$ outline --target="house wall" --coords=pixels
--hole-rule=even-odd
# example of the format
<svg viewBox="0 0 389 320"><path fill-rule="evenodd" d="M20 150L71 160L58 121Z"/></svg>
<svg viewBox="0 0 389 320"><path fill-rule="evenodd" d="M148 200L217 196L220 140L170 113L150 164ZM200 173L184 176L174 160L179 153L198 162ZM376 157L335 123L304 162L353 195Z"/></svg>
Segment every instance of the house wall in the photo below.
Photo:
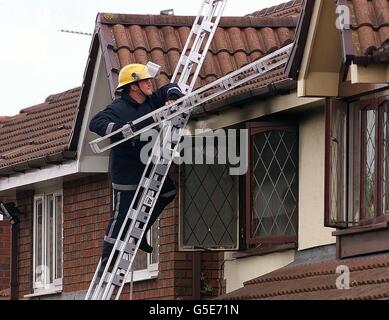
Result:
<svg viewBox="0 0 389 320"><path fill-rule="evenodd" d="M64 182L63 187L64 220L63 225L63 234L64 238L63 243L63 290L64 294L85 290L87 289L92 278L101 255L101 247L104 235L104 232L110 216L111 206L111 185L107 175L102 174L90 176L75 180Z"/></svg>
<svg viewBox="0 0 389 320"><path fill-rule="evenodd" d="M97 266L101 253L101 247L106 226L108 222L112 205L110 180L107 174L98 174L63 182L64 237L63 246L63 291L61 295L34 297L42 299L83 299ZM175 201L168 206L161 216L159 228L160 238L159 274L156 279L138 282L134 283L133 299L192 299L193 289L193 252L178 252L178 196ZM18 250L18 295L20 300L32 293L32 243L33 191L17 192L18 206L22 213L21 217ZM199 280L202 296L206 298L215 297L222 292L219 288L221 271L220 266L221 260L218 253L201 253L200 260ZM130 286L126 284L120 298L124 300L129 299L129 292ZM177 181L177 170L172 167L172 179Z"/></svg>
<svg viewBox="0 0 389 320"><path fill-rule="evenodd" d="M10 257L11 235L11 228L10 224L8 220L0 221L0 291L6 289L10 287Z"/></svg>
<svg viewBox="0 0 389 320"><path fill-rule="evenodd" d="M336 239L331 234L333 229L324 227L324 181L325 141L324 137L325 131L325 124L324 105L306 109L297 115L299 124L299 213L298 250L303 250L335 243ZM226 289L227 293L242 287L244 282L273 271L286 265L294 261L295 254L295 250L290 250L266 255L249 257L236 259L231 253L226 253L225 258L225 263L224 276L226 280Z"/></svg>
<svg viewBox="0 0 389 320"><path fill-rule="evenodd" d="M295 250L289 250L287 251L274 253L262 256L255 256L239 259L234 258L232 253L225 253L225 261L224 276L226 280L226 294L242 287L244 282L266 274L290 264L294 260Z"/></svg>
<svg viewBox="0 0 389 320"><path fill-rule="evenodd" d="M33 214L33 200L34 192L28 190L26 191L19 191L16 196L18 208L21 213L20 218L17 251L17 275L18 289L17 295L19 299L23 299L23 296L31 293L32 287L32 247L33 239L32 241L33 220L32 222Z"/></svg>
<svg viewBox="0 0 389 320"><path fill-rule="evenodd" d="M302 250L325 245L335 243L336 239L331 234L333 229L324 227L324 183L325 161L325 122L324 107L302 114L299 123L299 152L300 156L299 167L299 232L298 249Z"/></svg>

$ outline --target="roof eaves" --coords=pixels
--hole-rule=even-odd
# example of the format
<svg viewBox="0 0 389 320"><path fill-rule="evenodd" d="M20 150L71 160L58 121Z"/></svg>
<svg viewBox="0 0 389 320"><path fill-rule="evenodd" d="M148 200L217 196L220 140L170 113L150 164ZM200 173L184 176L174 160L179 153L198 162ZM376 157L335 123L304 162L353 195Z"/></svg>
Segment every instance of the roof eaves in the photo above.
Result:
<svg viewBox="0 0 389 320"><path fill-rule="evenodd" d="M77 153L73 151L64 150L54 154L41 157L33 159L19 163L14 164L6 167L0 168L0 177L7 177L13 174L18 173L23 173L29 170L40 169L48 165L52 165L53 164L57 165L61 164L65 161L70 160L75 160L77 156Z"/></svg>
<svg viewBox="0 0 389 320"><path fill-rule="evenodd" d="M246 101L259 98L259 97L264 98L284 94L291 91L296 89L297 85L296 81L289 79L285 79L280 81L272 83L266 86L258 88L254 88L240 92L236 94L226 95L222 99L213 102L205 106L201 106L195 110L192 114L192 118L198 118L216 114L229 107L240 106Z"/></svg>

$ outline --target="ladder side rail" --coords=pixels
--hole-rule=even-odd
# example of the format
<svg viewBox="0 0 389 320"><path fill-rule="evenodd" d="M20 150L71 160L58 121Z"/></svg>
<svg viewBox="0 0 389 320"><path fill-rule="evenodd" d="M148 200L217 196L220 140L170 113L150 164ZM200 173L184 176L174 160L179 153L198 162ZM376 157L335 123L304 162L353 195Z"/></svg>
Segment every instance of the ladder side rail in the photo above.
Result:
<svg viewBox="0 0 389 320"><path fill-rule="evenodd" d="M174 135L179 142L181 138L184 133L182 129L186 127L190 117L190 115L184 118L180 128L177 128L171 125L170 122L165 122L163 129L160 133L155 145L160 156L158 160L154 164L155 157L152 162L149 162L148 166L153 166L151 172L151 176L155 175L157 166L163 161L168 160L166 164L167 170L168 173L174 158L174 156L178 149L179 143L175 143L174 149L171 149L171 141L168 137ZM169 174L165 174L162 178L161 183L161 188L155 193L154 198L154 203L152 208L150 212L152 212L160 194L163 185L168 175ZM116 295L115 299L118 300L123 289L125 282L129 275L130 269L129 267L124 275L124 279ZM168 159L164 158L163 151L169 149L171 153ZM162 136L162 144L159 143L161 138ZM128 241L127 236L125 241ZM135 255L131 258L134 259ZM144 229L142 235L143 237Z"/></svg>
<svg viewBox="0 0 389 320"><path fill-rule="evenodd" d="M171 82L178 82L176 79L179 72L183 65L182 61L186 55L186 53L190 44L193 35L195 31L196 27L199 23L198 22L201 16L204 9L204 7L208 1L204 0L200 8L193 24L189 35L184 47L181 55L171 79Z"/></svg>
<svg viewBox="0 0 389 320"><path fill-rule="evenodd" d="M155 157L150 157L147 166L143 173L140 184L133 199L123 223L118 234L116 242L111 252L110 256L103 274L106 274L108 267L111 265L113 257L118 249L118 244L128 243L131 237L131 234L138 220L140 210L144 204L145 200L148 195L149 190L148 189L152 178L155 173L156 167L154 164ZM104 299L109 296L113 281L116 275L117 270L124 253L123 250L120 251L113 267L113 272L108 276L107 284L104 288L102 298ZM160 151L160 141L157 140L153 148L152 154L155 155ZM124 230L130 218L132 218L132 220L124 239L122 240ZM149 174L147 174L151 165L154 165L154 167ZM135 255L130 256L130 264L132 264L132 260ZM133 217L133 212L138 212L138 216ZM134 208L136 200L138 200L137 208ZM136 248L138 248L140 240L136 244ZM152 211L151 210L147 220L148 221ZM163 124L167 127L167 122ZM101 279L105 280L104 275ZM161 134L166 131L161 131L160 134ZM99 287L97 291L98 291L102 288ZM155 202L157 200L154 195ZM146 181L146 186L143 182ZM141 235L143 236L144 229ZM153 203L153 209L155 203Z"/></svg>
<svg viewBox="0 0 389 320"><path fill-rule="evenodd" d="M169 142L169 130L161 130L157 139L154 145L152 153L154 156L150 157L146 168L142 177L141 181L147 180L149 184L156 174L157 167L159 163L165 159L162 154L162 150L166 150L166 146ZM135 195L133 202L128 211L125 221L127 222L130 217L133 219L122 243L129 243L132 236L132 232L137 222L142 208L150 192L148 186L143 188L143 189L136 208L134 208L134 202L137 197ZM136 248L134 254L130 255L129 263L130 267L132 264L139 246L140 241L144 235L145 228L157 201L164 182L168 174L165 174L162 178L159 189L153 195L153 202L149 212L147 221L143 226L141 235L136 244ZM124 251L119 251L115 264L113 268L114 272L110 274L102 296L103 299L108 299L111 297L112 283L115 277L121 260L123 259ZM116 297L118 300L122 289L128 276L128 272L132 268L128 268L125 273ZM125 226L124 222L116 239L121 240ZM169 127L169 123L164 122L164 129ZM137 189L137 193L139 193L142 186L141 184ZM133 218L132 214L137 211L137 216ZM156 155L160 155L158 161L156 161ZM172 160L167 164L169 169ZM110 258L115 254L112 250ZM150 171L149 176L145 174ZM162 148L160 147L162 142ZM163 133L164 135L161 140Z"/></svg>
<svg viewBox="0 0 389 320"><path fill-rule="evenodd" d="M196 71L193 78L196 80L198 74L204 60L203 53L198 59L198 61L193 61L193 56L198 55L207 33L209 33L207 43L203 49L203 52L208 50L209 44L212 40L214 34L226 4L226 0L205 0L206 4L204 3L193 25L173 75L171 79L171 83L177 83L186 94L190 93L193 89L194 82L188 85L188 80L194 64L196 65ZM188 48L192 42L192 46L189 53L187 55ZM212 30L207 30L209 29L211 22L212 24ZM181 70L179 80L177 80L178 74ZM199 24L200 16L201 18L201 24ZM212 23L213 18L215 18L215 22ZM203 10L207 11L202 15Z"/></svg>
<svg viewBox="0 0 389 320"><path fill-rule="evenodd" d="M98 274L97 270L99 270L101 266L101 257L98 263L98 264L98 265L91 282L88 289L87 293L84 299L86 300L90 300L94 294L96 287L95 287L97 280L97 274Z"/></svg>
<svg viewBox="0 0 389 320"><path fill-rule="evenodd" d="M223 12L226 5L226 1L223 1L222 5L216 8L217 9L221 10L217 13L215 22L214 23L214 27L211 32L211 33L208 37L207 41L202 51L199 64L198 65L192 78L190 85L190 92L187 93L191 93L193 89L201 69L201 67L205 59L208 52L209 47L212 41L214 34L216 33L217 27L221 18L222 12Z"/></svg>
<svg viewBox="0 0 389 320"><path fill-rule="evenodd" d="M178 82L180 86L184 88L184 92L187 94L191 92L200 70L209 46L212 40L218 25L211 22L216 12L216 22L218 23L225 6L226 0L215 0L210 3L210 7L206 9L209 11L203 16L202 22L195 39L190 54L188 54L183 71ZM194 75L191 80L189 85L188 85L190 74L195 65L195 70ZM203 43L206 38L208 39L202 50ZM223 5L219 6L220 2ZM199 53L201 50L201 54Z"/></svg>
<svg viewBox="0 0 389 320"><path fill-rule="evenodd" d="M200 16L198 15L192 29L191 34L188 38L185 49L180 59L180 62L175 70L178 70L183 65L181 60L185 60L185 65L178 84L179 86L184 80L186 89L186 93L190 93L200 70L205 57L204 51L207 51L215 32L215 27L218 23L225 6L226 0L218 0L214 1L210 1L208 7L206 7L206 13L202 18L201 26L197 26ZM192 79L192 83L188 87L186 83L190 75L194 62L191 61L192 56L198 54L202 47L203 41L206 35L203 30L212 19L215 13L216 11L218 15L209 36L206 45L203 49L203 53L200 57L196 65L196 73ZM187 49L192 40L192 37L196 30L197 34L188 57L185 57ZM108 284L103 294L103 298L107 295L109 295L109 290L110 284ZM144 194L140 199L140 203L143 203L144 199L147 194L146 189ZM223 6L218 8L218 5L222 1ZM123 257L118 257L116 261L120 261ZM117 298L120 296L121 290L118 291ZM116 264L112 270L117 270ZM125 279L124 277L122 288L124 285ZM121 240L121 235L117 237ZM158 198L159 192L155 197ZM127 233L131 234L130 229ZM171 82L174 82L174 76ZM166 177L164 177L162 181L164 181ZM130 261L130 265L132 265L132 261ZM111 274L111 282L113 276ZM134 227L132 224L130 228ZM205 0L207 3L209 0ZM135 257L131 257L133 260Z"/></svg>
<svg viewBox="0 0 389 320"><path fill-rule="evenodd" d="M213 95L214 98L236 87L237 85L231 81L230 86L226 88L223 84L233 79L237 76L241 76L246 72L255 72L251 77L246 77L239 80L239 86L253 79L286 63L288 57L282 57L275 63L267 64L279 55L286 55L292 49L292 44L289 45L270 54L225 76L210 83L177 100L171 105L162 107L146 115L103 137L97 139L90 142L93 150L97 151L97 153L103 152L157 126L162 122L156 120L167 121L178 115L186 112L209 100L205 97L200 99L198 98L207 91L212 89L217 90ZM97 144L130 127L133 128L138 124L147 120L155 122L141 129L136 129L132 130L132 134L103 148L99 148ZM263 64L267 68L263 71L259 69ZM188 108L186 105L193 103Z"/></svg>
<svg viewBox="0 0 389 320"><path fill-rule="evenodd" d="M98 298L98 293L102 288L105 281L105 276L108 271L108 268L111 266L114 255L118 249L119 245L122 245L121 240L124 230L132 213L131 214L131 209L134 207L136 199L137 199L141 188L138 187L122 225L117 236L115 243L112 248L111 253L104 269L103 274L94 290L94 294L92 296L93 301ZM146 176L146 170L145 170L140 181L144 181ZM133 229L133 224L135 224L134 218L129 228L129 231ZM97 276L98 268L95 273L94 280ZM148 166L151 161L151 156L148 163ZM91 285L92 287L94 283L92 281ZM91 296L88 293L87 297ZM121 261L118 258L117 261ZM115 268L112 269L115 270ZM105 288L104 291L105 294ZM101 261L99 264L100 265ZM113 278L111 281L112 282Z"/></svg>
<svg viewBox="0 0 389 320"><path fill-rule="evenodd" d="M205 35L204 30L208 27L208 31L212 29L211 24L207 25L213 18L218 6L219 1L222 1L224 5L223 4L221 11L220 9L216 18L216 24L212 24L214 28L208 38L208 44L210 43L220 18L225 6L225 2L228 0L204 0L202 5L196 18L195 22L192 27L191 33L192 37L197 30L197 35L188 57L184 57L192 40L191 35L187 40L185 48L182 53L179 65L178 63L175 73L176 75L183 64L183 61L186 61L186 65L184 71L181 75L185 77L185 72L189 76L194 62L192 61L195 56L201 48ZM100 259L98 266L87 294L86 299L89 299L91 293L95 288L93 296L95 298L99 298L98 294L105 279L105 274L107 274L107 270L112 263L112 256L108 261L102 276L97 287L94 285L97 279L97 274L101 264L101 259ZM117 249L118 243L124 244L120 242L122 235L122 231L119 237L119 234L117 238L120 241L115 241L115 245L111 252L113 257ZM107 283L102 297L103 299L105 294L111 295L113 291ZM202 17L202 21L200 27L198 21L200 20L200 16L204 8L205 7L206 14ZM200 61L197 65L197 70L200 70L203 62L203 56L201 56ZM188 93L192 91L194 82L193 81L192 86L185 84ZM141 207L143 202L145 194L144 194L139 201ZM115 274L117 269L117 265L112 269L116 271L112 273ZM128 221L123 222L123 227L126 226ZM152 212L153 207L149 213L148 220ZM146 189L143 189L144 193L148 193ZM121 257L115 261L121 261L122 257ZM130 229L135 226L131 223ZM135 195L133 200L137 199L137 195ZM137 221L133 218L134 225ZM192 63L191 64L189 69L188 63ZM207 45L205 50L209 50ZM129 207L132 208L133 204ZM199 72L195 76L196 78ZM138 211L137 211L139 216L139 209ZM136 254L136 249L134 254ZM113 276L111 274L111 279ZM208 7L205 5L208 4ZM187 78L184 79L187 81Z"/></svg>

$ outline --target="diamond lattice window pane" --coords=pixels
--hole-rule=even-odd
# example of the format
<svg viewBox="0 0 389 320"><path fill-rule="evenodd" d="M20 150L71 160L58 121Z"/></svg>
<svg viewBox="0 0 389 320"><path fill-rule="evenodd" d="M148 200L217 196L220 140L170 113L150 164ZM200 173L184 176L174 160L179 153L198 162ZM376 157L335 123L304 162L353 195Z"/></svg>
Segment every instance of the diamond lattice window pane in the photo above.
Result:
<svg viewBox="0 0 389 320"><path fill-rule="evenodd" d="M238 239L237 235L238 225L237 177L229 175L229 166L226 164L217 164L217 152L215 151L214 158L215 156L214 164L185 164L180 167L180 181L181 213L180 218L182 227L180 236L183 249L191 249L195 247L204 248L223 249L236 249L238 246Z"/></svg>
<svg viewBox="0 0 389 320"><path fill-rule="evenodd" d="M254 136L253 143L253 157L252 161L253 167L252 183L252 210L251 233L252 238L295 236L297 228L297 179L298 153L297 136L295 132L281 131L273 131L261 133Z"/></svg>
<svg viewBox="0 0 389 320"><path fill-rule="evenodd" d="M366 140L365 152L366 156L365 165L365 209L365 218L370 218L374 217L375 213L375 194L376 158L376 110L369 110L365 112L366 116L366 125L364 133Z"/></svg>

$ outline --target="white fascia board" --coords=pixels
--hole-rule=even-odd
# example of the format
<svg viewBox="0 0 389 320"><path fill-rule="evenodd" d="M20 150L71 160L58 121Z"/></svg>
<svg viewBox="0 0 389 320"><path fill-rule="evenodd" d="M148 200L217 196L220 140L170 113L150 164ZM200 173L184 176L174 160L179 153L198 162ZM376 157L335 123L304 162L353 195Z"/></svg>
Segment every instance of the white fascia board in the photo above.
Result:
<svg viewBox="0 0 389 320"><path fill-rule="evenodd" d="M7 178L0 178L0 192L7 190L21 187L42 182L51 180L78 173L79 171L79 165L78 161L71 161L73 162L66 163L59 165L54 165L40 169L36 169L29 171L25 173L21 173L13 175Z"/></svg>

